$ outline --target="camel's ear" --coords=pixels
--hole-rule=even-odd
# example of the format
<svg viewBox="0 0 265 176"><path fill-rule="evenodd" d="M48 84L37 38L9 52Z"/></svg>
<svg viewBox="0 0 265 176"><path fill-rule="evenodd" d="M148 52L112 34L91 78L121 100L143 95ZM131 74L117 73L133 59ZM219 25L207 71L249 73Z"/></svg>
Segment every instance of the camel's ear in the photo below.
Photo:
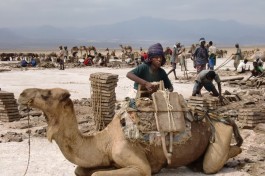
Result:
<svg viewBox="0 0 265 176"><path fill-rule="evenodd" d="M70 97L70 93L68 92L66 92L62 94L59 100L62 101L64 101Z"/></svg>

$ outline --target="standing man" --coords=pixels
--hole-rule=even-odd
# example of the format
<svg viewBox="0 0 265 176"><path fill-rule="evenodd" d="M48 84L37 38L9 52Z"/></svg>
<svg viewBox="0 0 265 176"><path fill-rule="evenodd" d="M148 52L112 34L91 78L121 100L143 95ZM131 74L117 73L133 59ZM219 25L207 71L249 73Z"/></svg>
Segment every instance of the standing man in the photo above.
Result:
<svg viewBox="0 0 265 176"><path fill-rule="evenodd" d="M180 50L180 43L175 43L177 44L173 46L173 50L172 55L170 60L172 68L167 74L168 76L172 71L175 77L175 80L177 80L176 73L176 71L175 71L177 63L179 63L179 60L178 55L179 55L183 52L181 51Z"/></svg>
<svg viewBox="0 0 265 176"><path fill-rule="evenodd" d="M64 46L64 62L68 62L68 51L67 46Z"/></svg>
<svg viewBox="0 0 265 176"><path fill-rule="evenodd" d="M59 59L58 57L59 65L59 70L64 70L64 54L63 47L61 46L59 46Z"/></svg>
<svg viewBox="0 0 265 176"><path fill-rule="evenodd" d="M237 42L235 45L236 49L237 49L235 54L232 55L235 55L234 62L235 71L237 71L238 66L240 62L241 59L242 61L242 55L240 47L239 49L239 45Z"/></svg>
<svg viewBox="0 0 265 176"><path fill-rule="evenodd" d="M208 48L209 52L209 68L210 70L214 70L214 66L216 65L216 47L214 46L212 41L210 41L209 44L209 50Z"/></svg>
<svg viewBox="0 0 265 176"><path fill-rule="evenodd" d="M207 48L205 47L205 43L206 43L204 38L200 38L199 42L200 46L196 48L196 49L193 55L195 60L195 67L197 71L197 74L201 72L202 70L206 70L206 65L208 62L208 57L209 57Z"/></svg>

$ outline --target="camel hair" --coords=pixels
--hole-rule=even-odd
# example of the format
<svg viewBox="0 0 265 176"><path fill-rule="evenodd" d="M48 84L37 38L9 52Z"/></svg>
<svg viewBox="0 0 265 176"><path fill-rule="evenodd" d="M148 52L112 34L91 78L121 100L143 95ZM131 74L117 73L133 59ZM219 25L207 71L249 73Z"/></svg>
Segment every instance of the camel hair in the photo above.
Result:
<svg viewBox="0 0 265 176"><path fill-rule="evenodd" d="M70 94L67 90L59 88L48 89L28 88L21 93L18 99L19 105L27 105L42 110L47 120L47 137L50 142L54 139L67 160L77 165L74 173L78 176L125 176L149 176L152 174L158 173L161 169L166 167L171 168L176 168L182 166L187 166L193 164L204 155L209 143L209 139L211 132L208 124L204 122L191 122L191 132L192 138L188 139L185 144L173 146L172 160L171 164L167 164L166 156L165 158L162 147L157 145L149 145L138 142L133 143L126 139L121 126L121 118L119 114L115 115L111 123L104 129L89 136L83 135L79 131L73 103L70 98ZM230 158L235 156L229 156Z"/></svg>

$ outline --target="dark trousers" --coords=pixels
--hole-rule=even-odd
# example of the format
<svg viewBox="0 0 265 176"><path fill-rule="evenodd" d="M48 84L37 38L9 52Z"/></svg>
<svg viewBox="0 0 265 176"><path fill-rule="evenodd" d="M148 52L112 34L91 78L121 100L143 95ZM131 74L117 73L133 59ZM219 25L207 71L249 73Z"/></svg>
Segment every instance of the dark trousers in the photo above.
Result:
<svg viewBox="0 0 265 176"><path fill-rule="evenodd" d="M59 66L60 64L60 68L58 69L63 70L64 70L64 59L60 59Z"/></svg>
<svg viewBox="0 0 265 176"><path fill-rule="evenodd" d="M204 83L204 84L197 81L196 80L193 88L192 96L196 96L196 94L199 94L200 96L202 87L204 87L207 91L212 92L213 96L219 96L219 94L212 82L206 83Z"/></svg>

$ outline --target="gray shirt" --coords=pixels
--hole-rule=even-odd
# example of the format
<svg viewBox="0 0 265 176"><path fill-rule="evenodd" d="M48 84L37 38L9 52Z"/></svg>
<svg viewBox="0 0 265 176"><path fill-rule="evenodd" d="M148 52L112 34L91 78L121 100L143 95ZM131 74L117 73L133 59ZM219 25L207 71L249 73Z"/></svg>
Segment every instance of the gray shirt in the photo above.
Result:
<svg viewBox="0 0 265 176"><path fill-rule="evenodd" d="M204 84L207 83L212 82L212 80L207 79L206 76L209 71L212 71L210 70L203 70L197 75L196 80L197 81L200 83ZM220 83L221 82L220 78L218 74L217 73L214 79L217 83Z"/></svg>
<svg viewBox="0 0 265 176"><path fill-rule="evenodd" d="M170 61L172 63L174 63L177 62L175 63L179 62L178 59L179 52L179 48L174 46L172 54Z"/></svg>

